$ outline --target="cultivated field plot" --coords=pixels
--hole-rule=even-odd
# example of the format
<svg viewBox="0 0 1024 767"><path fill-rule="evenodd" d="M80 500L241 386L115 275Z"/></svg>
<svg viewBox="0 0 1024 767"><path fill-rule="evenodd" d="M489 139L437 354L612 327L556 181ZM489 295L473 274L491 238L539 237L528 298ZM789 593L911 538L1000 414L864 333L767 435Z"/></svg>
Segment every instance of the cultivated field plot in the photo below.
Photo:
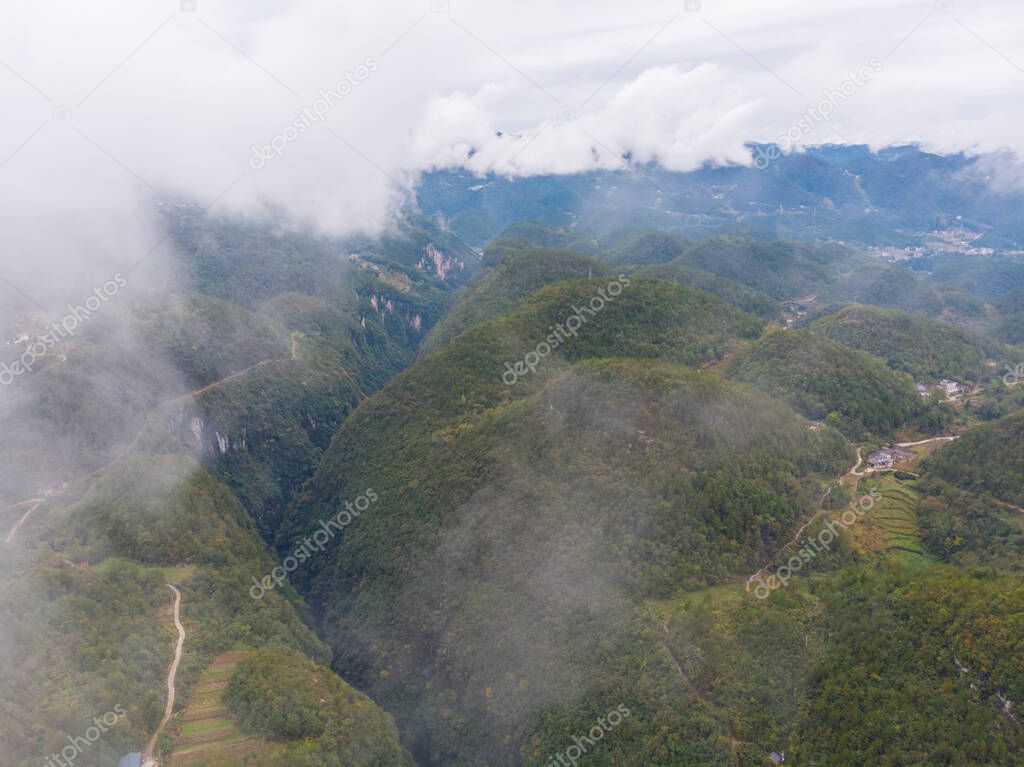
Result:
<svg viewBox="0 0 1024 767"><path fill-rule="evenodd" d="M920 533L917 523L917 509L920 498L914 488L914 480L898 480L890 473L863 480L859 486L867 490L877 489L882 495L870 513L870 520L881 533L879 547L905 562L922 564L933 561L932 557L923 550L920 541Z"/></svg>
<svg viewBox="0 0 1024 767"><path fill-rule="evenodd" d="M222 699L235 667L251 653L247 651L233 651L217 657L200 677L180 720L180 730L174 738L173 750L168 762L173 767L211 767L225 764L227 760L237 759L239 764L244 764L244 757L268 752L273 749L273 745L262 739L241 733Z"/></svg>

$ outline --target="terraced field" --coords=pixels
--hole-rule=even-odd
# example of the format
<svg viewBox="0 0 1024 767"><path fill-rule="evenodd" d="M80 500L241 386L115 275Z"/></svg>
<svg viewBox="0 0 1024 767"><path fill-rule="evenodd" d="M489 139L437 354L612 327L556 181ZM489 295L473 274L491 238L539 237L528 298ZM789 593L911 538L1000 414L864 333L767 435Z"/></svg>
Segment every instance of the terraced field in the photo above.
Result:
<svg viewBox="0 0 1024 767"><path fill-rule="evenodd" d="M212 767L223 764L227 759L241 759L246 756L269 752L274 746L259 738L247 735L239 730L222 698L235 667L249 655L250 651L238 650L218 656L200 677L180 720L180 728L174 739L173 749L168 761L169 767Z"/></svg>
<svg viewBox="0 0 1024 767"><path fill-rule="evenodd" d="M891 554L909 563L924 563L934 561L921 547L916 512L919 497L913 487L915 480L897 481L890 473L862 481L861 486L869 490L875 488L882 493L882 497L875 505L870 515L875 525L882 533L882 548Z"/></svg>

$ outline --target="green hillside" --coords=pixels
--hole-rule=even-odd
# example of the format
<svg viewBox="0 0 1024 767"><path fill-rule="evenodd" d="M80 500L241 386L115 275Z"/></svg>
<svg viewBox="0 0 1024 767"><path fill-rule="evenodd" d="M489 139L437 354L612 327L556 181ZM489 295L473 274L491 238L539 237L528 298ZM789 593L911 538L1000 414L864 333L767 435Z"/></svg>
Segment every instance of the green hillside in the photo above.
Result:
<svg viewBox="0 0 1024 767"><path fill-rule="evenodd" d="M5 633L4 657L11 661L0 668L0 688L20 692L0 709L0 725L5 733L5 762L18 767L37 764L39 755L59 750L69 734L81 732L91 718L120 706L127 712L97 746L79 755L75 764L102 767L129 751L138 749L155 729L163 710L174 632L166 615L172 596L165 583L177 583L182 593L182 619L186 627L185 654L177 676L177 708L184 708L202 671L215 657L241 643L248 646L285 645L310 658L325 684L341 685L326 665L331 653L300 618L301 603L272 592L260 601L251 597L252 578L270 571L275 563L242 508L227 489L181 452L156 452L113 469L70 508L53 507L20 534L33 537L39 549L1 563L6 586L0 592L0 607L10 630ZM392 727L379 710L357 737L397 745ZM157 746L166 751L177 726L174 721Z"/></svg>
<svg viewBox="0 0 1024 767"><path fill-rule="evenodd" d="M782 306L778 301L763 293L731 279L719 276L710 272L686 266L678 260L664 264L642 268L636 272L636 277L648 277L691 286L706 291L719 297L736 308L756 316L767 322L778 321L781 315Z"/></svg>
<svg viewBox="0 0 1024 767"><path fill-rule="evenodd" d="M1024 755L1024 732L1003 710L999 694L1014 702L1024 696L1019 640L1024 593L1020 579L971 574L944 569L926 575L915 568L888 568L875 573L859 568L840 574L823 594L828 616L825 626L831 641L811 672L806 704L802 707L797 745L786 756L797 764L818 765L908 764L989 765L1018 763Z"/></svg>
<svg viewBox="0 0 1024 767"><path fill-rule="evenodd" d="M230 374L249 367L265 359L284 358L288 356L288 333L280 325L231 302L199 294L165 296L162 301L151 297L144 305L136 305L137 322L142 342L149 353L166 360L182 373L189 388L197 388L221 379Z"/></svg>
<svg viewBox="0 0 1024 767"><path fill-rule="evenodd" d="M933 455L928 466L930 471L956 485L976 493L986 493L998 499L1024 507L1024 452L1020 449L1024 441L1024 411L1019 411L997 421L981 425L966 432L956 441L944 447Z"/></svg>
<svg viewBox="0 0 1024 767"><path fill-rule="evenodd" d="M204 669L233 648L283 647L308 659L305 668L327 689L352 691L327 667L332 654L303 619L309 614L300 597L287 587L255 600L252 584L278 564L265 539L274 537L281 515L320 460L332 434L349 412L411 360L419 343L443 311L460 274L466 280L476 264L447 260L472 254L442 233L414 227L382 240L352 243L353 260L327 239L234 223L203 221L176 232L178 268L189 291L181 294L134 293L132 301L109 308L46 358L20 388L8 387L0 401L8 423L4 501L0 550L0 608L6 627L0 638L4 765L38 764L116 704L126 711L116 727L74 761L80 767L104 767L145 744L161 718L176 632L170 618L171 582L180 587L186 639L177 678L177 712L187 708ZM296 757L342 767L342 742L359 745L345 757L371 764L403 763L393 722L368 699L356 696L360 715L334 727L337 736ZM175 744L196 746L220 735L172 718L156 746L163 755Z"/></svg>
<svg viewBox="0 0 1024 767"><path fill-rule="evenodd" d="M602 258L612 265L620 265L645 266L669 262L681 255L691 245L686 239L671 233L655 231L632 233L615 242L610 252Z"/></svg>
<svg viewBox="0 0 1024 767"><path fill-rule="evenodd" d="M1024 284L1006 293L994 302L1000 313L1000 318L994 330L995 335L1002 340L1012 344L1024 344Z"/></svg>
<svg viewBox="0 0 1024 767"><path fill-rule="evenodd" d="M259 760L262 767L290 767L297 764L322 764L326 767L374 767L388 765L411 767L412 763L401 747L394 721L369 699L301 654L283 647L263 649L240 662L232 674L223 699L244 731L284 745L272 757Z"/></svg>
<svg viewBox="0 0 1024 767"><path fill-rule="evenodd" d="M718 359L743 337L758 333L758 324L714 298L689 288L650 281L633 282L556 360L554 355L513 387L501 384L502 365L603 284L597 280L558 283L533 294L511 314L471 330L403 373L346 419L294 514L291 542L308 535L325 516L369 487L381 488L380 501L347 528L340 542L297 576L337 654L336 669L393 712L415 757L436 764L508 764L514 753L532 754L531 737L557 742L562 723L580 723L620 704L647 712L622 730L616 754L652 753L644 743L657 741L664 713L641 701L681 692L674 682L637 671L653 646L644 633L643 599L727 581L758 566L815 507L821 484L852 462L849 450L834 431L811 432L792 411L753 389L681 366ZM718 741L702 733L701 715L681 713L662 758L719 754ZM542 765L543 753L525 763Z"/></svg>
<svg viewBox="0 0 1024 767"><path fill-rule="evenodd" d="M942 561L965 567L997 567L1008 572L1024 572L1024 515L1017 509L992 501L990 497L961 490L930 472L918 486L925 494L918 509L917 519L921 532L921 543L929 553Z"/></svg>
<svg viewBox="0 0 1024 767"><path fill-rule="evenodd" d="M570 251L580 255L596 255L599 249L597 240L573 229L562 229L534 221L525 220L510 225L488 243L485 249L482 266L487 267L494 267L506 256L538 249L550 249Z"/></svg>
<svg viewBox="0 0 1024 767"><path fill-rule="evenodd" d="M940 293L909 270L875 260L861 264L827 290L823 296L829 301L847 301L890 308L906 312L935 317L942 313L946 302Z"/></svg>
<svg viewBox="0 0 1024 767"><path fill-rule="evenodd" d="M918 381L933 382L941 378L951 378L962 381L978 381L986 371L985 361L999 353L996 345L957 327L883 308L853 305L814 321L808 326L815 332L852 348L864 351L886 360L890 367L910 374Z"/></svg>
<svg viewBox="0 0 1024 767"><path fill-rule="evenodd" d="M531 248L526 250L511 252L455 302L445 317L433 329L421 346L421 351L430 351L444 345L457 335L474 326L511 310L520 299L545 285L568 279L603 276L609 273L609 269L596 260L569 251L544 248Z"/></svg>
<svg viewBox="0 0 1024 767"><path fill-rule="evenodd" d="M882 360L862 352L857 352L817 334L798 330L781 330L769 334L737 355L727 369L727 376L754 384L773 395L790 401L809 418L820 420L828 418L855 435L862 431L886 433L906 423L924 408L909 376L889 370Z"/></svg>
<svg viewBox="0 0 1024 767"><path fill-rule="evenodd" d="M743 284L762 292L778 300L797 299L820 291L836 278L835 265L848 258L850 253L837 246L819 247L798 243L777 241L771 242L747 238L719 236L708 239L687 250L678 260L680 264L716 274Z"/></svg>
<svg viewBox="0 0 1024 767"><path fill-rule="evenodd" d="M171 600L178 591L185 635L172 716L155 744L166 767L548 767L573 764L570 748L599 729L578 767L763 767L776 750L791 764L824 767L1024 764L1024 624L1024 388L998 380L1018 352L944 321L975 312L971 325L1010 338L1019 295L988 291L963 301L926 275L866 259L848 248L718 235L694 244L675 234L628 228L626 210L596 230L567 215L512 225L479 255L438 222L407 212L385 236L334 238L242 222L199 219L174 231L176 292L132 294L40 361L37 371L0 390L6 449L0 471L0 764L38 767L105 711L125 712L73 765L107 767L146 744L162 720L169 666L178 636ZM943 377L981 383L977 393L941 404L920 398L913 386ZM866 471L857 458L895 442L910 443L916 457L892 471ZM775 329L795 303L815 319L795 329ZM373 500L339 527L328 524L362 495ZM524 210L550 209L550 200L524 200ZM916 440L935 433L961 435L954 441Z"/></svg>

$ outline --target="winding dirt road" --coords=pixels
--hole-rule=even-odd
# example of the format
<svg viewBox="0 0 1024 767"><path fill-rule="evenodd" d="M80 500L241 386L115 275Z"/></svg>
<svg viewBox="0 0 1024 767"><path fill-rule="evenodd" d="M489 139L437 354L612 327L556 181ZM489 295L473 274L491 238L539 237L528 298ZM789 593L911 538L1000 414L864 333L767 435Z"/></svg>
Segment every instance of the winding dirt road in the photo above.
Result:
<svg viewBox="0 0 1024 767"><path fill-rule="evenodd" d="M792 539L790 540L780 548L773 559L746 579L745 586L745 591L750 592L751 583L761 577L764 572L770 568L771 564L780 553L798 541L800 537L809 525L815 521L824 513L824 509L819 509L798 529ZM863 461L860 447L856 447L856 451L857 461L850 470L839 478L840 483L848 476L859 477L864 475L856 471ZM821 504L831 491L831 486L822 497Z"/></svg>
<svg viewBox="0 0 1024 767"><path fill-rule="evenodd" d="M869 469L858 471L863 462L862 447L858 446L856 450L857 461L846 474L839 479L840 483L849 476L855 480L875 470ZM824 513L823 509L818 511L798 529L794 537L780 548L773 559L777 558L779 554L798 541L804 530ZM897 447L905 448L919 446L936 442L950 442L960 438L956 436L943 436L911 442L895 443ZM745 586L746 592L750 591L751 583L761 577L770 566L771 561L746 579Z"/></svg>
<svg viewBox="0 0 1024 767"><path fill-rule="evenodd" d="M47 500L62 496L86 481L98 477L128 457L134 450L146 432L150 417L161 408L171 404L182 402L225 384L267 364L281 360L277 358L269 358L188 393L155 405L150 413L146 415L143 425L135 436L133 440L118 456L100 468L66 482L60 490L51 493L45 498L36 498L24 500L5 507L3 511L32 503L35 503L18 521L4 539L4 543L10 543L21 525L36 508Z"/></svg>
<svg viewBox="0 0 1024 767"><path fill-rule="evenodd" d="M174 623L178 633L178 637L174 657L168 671L167 684L168 692L164 715L159 725L143 751L142 767L158 767L159 762L154 755L159 737L172 716L175 702L175 681L178 668L182 655L185 636L185 631L180 619L180 610L181 596L180 592L175 586L168 584L169 588L174 592Z"/></svg>
<svg viewBox="0 0 1024 767"><path fill-rule="evenodd" d="M282 361L281 358L268 358L254 364L242 370L180 396L166 401L156 406L153 410L157 410L168 405L182 402L211 390L231 381L235 380L259 368L271 363Z"/></svg>
<svg viewBox="0 0 1024 767"><path fill-rule="evenodd" d="M15 508L19 506L34 502L34 503L18 520L5 537L4 543L8 544L12 542L16 533L32 512L36 509L43 503L43 499L33 499L33 501L27 501L8 508Z"/></svg>
<svg viewBox="0 0 1024 767"><path fill-rule="evenodd" d="M862 447L858 446L856 449L857 462L843 478L849 476L857 478L864 476L864 473L857 471L863 462L862 451Z"/></svg>
<svg viewBox="0 0 1024 767"><path fill-rule="evenodd" d="M960 437L958 436L947 436L931 438L912 442L896 443L896 447L913 447L931 443L933 442L954 441Z"/></svg>
<svg viewBox="0 0 1024 767"><path fill-rule="evenodd" d="M1024 507L996 498L992 498L995 502L1003 506L1007 507L1024 514Z"/></svg>

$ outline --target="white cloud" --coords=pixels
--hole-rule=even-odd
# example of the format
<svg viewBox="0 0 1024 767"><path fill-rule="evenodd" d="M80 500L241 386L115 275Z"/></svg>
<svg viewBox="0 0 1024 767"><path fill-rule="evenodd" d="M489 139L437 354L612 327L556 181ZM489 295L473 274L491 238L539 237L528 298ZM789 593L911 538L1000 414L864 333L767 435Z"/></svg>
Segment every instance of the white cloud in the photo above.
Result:
<svg viewBox="0 0 1024 767"><path fill-rule="evenodd" d="M95 270L139 258L159 235L145 213L156 192L184 195L221 212L281 213L331 232L381 228L419 169L457 164L515 174L617 167L623 153L683 170L707 161L745 162L744 141L774 139L855 69L877 56L884 70L805 139L811 142L851 140L880 145L915 140L943 150L1019 149L1024 57L1018 10L1007 0L978 5L957 0L954 12L937 12L935 2L771 2L704 0L701 12L684 12L682 0L630 3L451 1L452 13L431 12L441 0L394 0L381 4L295 0L284 3L199 0L196 12L180 11L180 0L44 0L6 3L0 11L0 96L5 118L0 125L0 263L7 274L79 263ZM318 96L369 55L381 64L377 71L258 173L249 167L250 147L270 141ZM72 120L54 120L54 108L69 105Z"/></svg>

